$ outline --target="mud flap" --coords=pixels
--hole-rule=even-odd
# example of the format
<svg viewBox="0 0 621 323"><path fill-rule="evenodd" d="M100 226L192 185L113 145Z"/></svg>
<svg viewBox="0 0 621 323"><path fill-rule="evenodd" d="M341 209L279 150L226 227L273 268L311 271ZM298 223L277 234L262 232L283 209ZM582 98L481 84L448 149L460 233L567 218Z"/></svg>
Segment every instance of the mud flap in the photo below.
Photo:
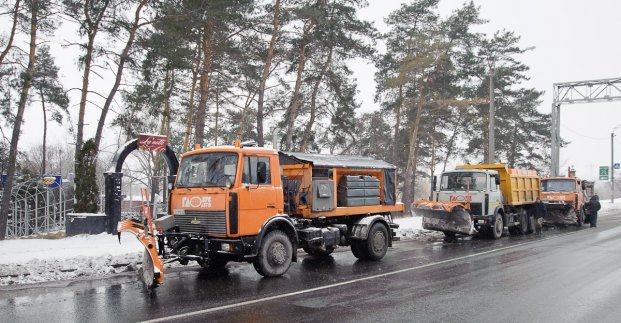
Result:
<svg viewBox="0 0 621 323"><path fill-rule="evenodd" d="M148 288L154 287L162 283L164 279L163 266L163 262L159 257L156 248L157 243L155 238L153 235L145 234L144 225L128 220L120 221L117 228L119 234L119 240L121 232L128 232L133 234L141 243L145 247L140 278Z"/></svg>
<svg viewBox="0 0 621 323"><path fill-rule="evenodd" d="M474 227L474 222L470 213L462 203L444 202L422 201L418 201L414 203L412 208L415 214L422 216L422 225L424 229L431 230L469 235L477 233Z"/></svg>

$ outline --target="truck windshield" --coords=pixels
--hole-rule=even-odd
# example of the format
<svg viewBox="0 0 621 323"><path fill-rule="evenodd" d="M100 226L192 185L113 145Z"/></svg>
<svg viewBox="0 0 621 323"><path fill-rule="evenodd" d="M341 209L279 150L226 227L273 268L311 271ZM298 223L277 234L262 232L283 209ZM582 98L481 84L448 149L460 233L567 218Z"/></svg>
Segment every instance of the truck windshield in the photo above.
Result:
<svg viewBox="0 0 621 323"><path fill-rule="evenodd" d="M453 173L443 174L440 189L444 191L465 191L468 189L472 191L482 191L487 189L487 184L486 177L487 177L485 173L461 172L457 172Z"/></svg>
<svg viewBox="0 0 621 323"><path fill-rule="evenodd" d="M182 159L176 187L230 187L235 181L237 170L238 155L234 153L207 153L188 156Z"/></svg>
<svg viewBox="0 0 621 323"><path fill-rule="evenodd" d="M557 180L543 180L541 183L541 188L542 192L576 192L576 184L574 180L565 180L559 179Z"/></svg>

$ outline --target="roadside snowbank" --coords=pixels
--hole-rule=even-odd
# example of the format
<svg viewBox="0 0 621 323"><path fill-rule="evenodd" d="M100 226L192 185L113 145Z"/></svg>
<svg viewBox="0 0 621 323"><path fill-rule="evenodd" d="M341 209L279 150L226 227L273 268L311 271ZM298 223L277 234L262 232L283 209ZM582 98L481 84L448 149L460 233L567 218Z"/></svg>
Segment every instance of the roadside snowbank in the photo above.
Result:
<svg viewBox="0 0 621 323"><path fill-rule="evenodd" d="M20 239L0 241L0 286L19 284L25 284L78 278L83 277L93 277L137 270L142 259L143 247L134 236L128 235L122 236L121 244L119 244L117 237L106 233L97 235L81 235L58 239Z"/></svg>
<svg viewBox="0 0 621 323"><path fill-rule="evenodd" d="M401 238L402 241L407 241L416 240L427 241L434 240L438 238L442 238L445 236L442 232L426 230L422 228L422 217L418 216L408 216L410 217L397 218L393 219L395 223L400 224L397 232L397 236Z"/></svg>
<svg viewBox="0 0 621 323"><path fill-rule="evenodd" d="M601 208L598 214L605 215L613 213L617 211L621 210L621 198L615 198L615 203L613 204L610 199L604 200L600 200Z"/></svg>

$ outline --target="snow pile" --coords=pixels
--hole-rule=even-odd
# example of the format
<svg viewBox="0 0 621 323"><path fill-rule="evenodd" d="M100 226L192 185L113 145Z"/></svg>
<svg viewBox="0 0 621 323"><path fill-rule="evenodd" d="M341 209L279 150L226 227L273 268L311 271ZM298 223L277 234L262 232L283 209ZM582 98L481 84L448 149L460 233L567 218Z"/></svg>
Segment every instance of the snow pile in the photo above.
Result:
<svg viewBox="0 0 621 323"><path fill-rule="evenodd" d="M614 205L613 202L612 204L610 199L604 200L600 200L601 208L598 214L605 215L616 213L620 211L621 211L621 199L616 197Z"/></svg>
<svg viewBox="0 0 621 323"><path fill-rule="evenodd" d="M397 231L397 236L401 238L402 241L418 240L425 241L429 241L444 237L444 234L442 232L426 230L422 228L422 217L418 216L409 216L411 217L395 218L394 222L400 225Z"/></svg>
<svg viewBox="0 0 621 323"><path fill-rule="evenodd" d="M0 286L23 284L87 277L94 277L130 271L135 271L142 260L143 247L133 235L124 234L120 245L116 236L103 233L98 235L82 235L54 240L44 239L20 239L0 241Z"/></svg>

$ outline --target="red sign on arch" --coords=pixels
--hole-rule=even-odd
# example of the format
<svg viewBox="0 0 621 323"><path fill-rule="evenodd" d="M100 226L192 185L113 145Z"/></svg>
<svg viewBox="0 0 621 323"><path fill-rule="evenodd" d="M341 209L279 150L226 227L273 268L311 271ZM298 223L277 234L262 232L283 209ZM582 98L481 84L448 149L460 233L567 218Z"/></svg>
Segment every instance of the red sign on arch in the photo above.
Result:
<svg viewBox="0 0 621 323"><path fill-rule="evenodd" d="M145 150L161 152L166 150L167 142L168 144L168 139L166 136L150 134L140 134L138 141L138 148L141 150Z"/></svg>

